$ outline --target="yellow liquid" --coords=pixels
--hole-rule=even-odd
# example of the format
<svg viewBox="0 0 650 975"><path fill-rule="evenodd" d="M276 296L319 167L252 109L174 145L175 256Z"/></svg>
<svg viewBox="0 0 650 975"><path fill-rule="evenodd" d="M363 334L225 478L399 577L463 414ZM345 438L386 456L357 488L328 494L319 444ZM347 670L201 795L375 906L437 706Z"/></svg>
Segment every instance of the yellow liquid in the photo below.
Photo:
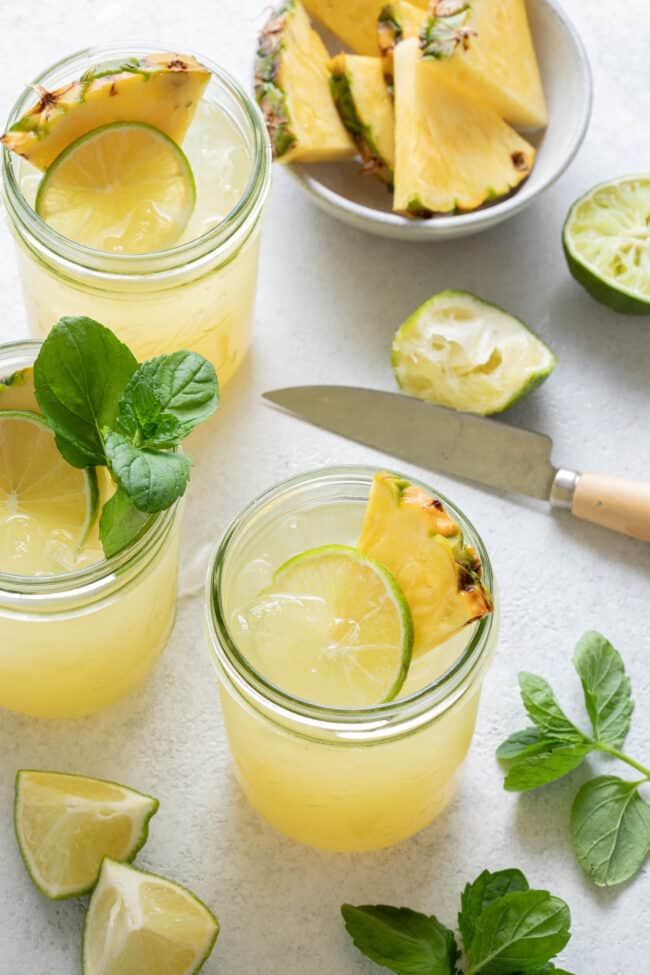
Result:
<svg viewBox="0 0 650 975"><path fill-rule="evenodd" d="M272 721L240 696L225 679L220 682L221 703L238 780L253 806L278 830L304 843L320 848L343 851L360 851L387 847L416 833L439 815L455 793L460 770L473 737L482 681L477 679L447 711L423 726L394 740L380 739L324 741L311 732L308 737ZM232 635L240 651L245 654L246 640L239 621L260 590L269 584L273 570L291 556L305 549L328 543L354 544L358 537L365 505L351 501L311 509L273 522L237 554L237 564L230 565L223 600ZM444 644L427 652L414 663L400 697L405 697L435 680L459 657L473 635L471 626ZM497 639L494 626L486 661Z"/></svg>
<svg viewBox="0 0 650 975"><path fill-rule="evenodd" d="M87 315L110 327L141 360L180 349L197 350L215 365L221 385L228 381L241 362L250 344L258 263L260 220L243 244L216 267L185 273L181 268L181 276L161 282L139 275L130 280L124 276L114 281L100 280L98 275L38 255L17 238L20 271L31 331L35 338L43 338L62 315ZM181 243L194 239L221 222L244 196L254 166L250 148L236 121L207 95L203 97L183 145L192 167L197 187L197 204ZM20 184L27 201L33 204L41 175L26 163L21 163Z"/></svg>

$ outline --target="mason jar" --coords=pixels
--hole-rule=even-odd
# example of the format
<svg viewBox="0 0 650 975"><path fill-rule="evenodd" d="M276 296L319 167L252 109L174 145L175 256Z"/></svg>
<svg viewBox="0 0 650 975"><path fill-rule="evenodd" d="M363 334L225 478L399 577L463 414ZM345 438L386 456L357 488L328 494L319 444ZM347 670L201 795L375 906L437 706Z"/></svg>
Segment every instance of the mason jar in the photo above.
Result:
<svg viewBox="0 0 650 975"><path fill-rule="evenodd" d="M147 530L129 546L111 558L60 575L24 576L0 573L0 707L40 718L75 718L98 711L132 691L146 678L167 641L174 623L177 592L179 503L153 518ZM40 344L29 342L0 346L0 378L32 365Z"/></svg>
<svg viewBox="0 0 650 975"><path fill-rule="evenodd" d="M440 647L417 659L398 699L377 706L356 708L323 706L296 698L264 678L247 660L233 634L233 616L271 581L273 570L287 559L308 548L334 543L353 544L358 537L375 470L343 467L307 473L280 484L252 503L230 526L212 558L207 585L207 629L209 645L218 676L221 705L236 775L244 792L257 811L282 833L311 846L338 851L364 851L390 846L421 830L440 814L454 794L473 735L483 680L497 642L498 611L467 627ZM484 544L466 515L434 488L419 485L441 499L482 561L485 585L494 592L493 570Z"/></svg>
<svg viewBox="0 0 650 975"><path fill-rule="evenodd" d="M85 315L111 328L141 360L183 348L199 352L213 363L222 385L229 380L243 359L250 343L253 320L261 227L270 187L271 151L264 123L255 103L227 72L196 54L211 76L183 145L197 178L197 209L210 193L218 192L219 169L226 147L216 145L215 119L226 118L233 134L232 154L237 153L238 165L247 167L240 198L230 200L231 207L203 230L200 221L191 224L198 234L166 250L140 255L107 252L93 249L62 236L40 218L33 208L41 173L4 147L3 152L3 180L5 205L16 246L31 335L41 339L62 315ZM55 64L35 79L34 84L51 90L80 77L89 69L156 52L157 48L140 46L83 50ZM7 121L8 130L35 101L32 85L21 93Z"/></svg>

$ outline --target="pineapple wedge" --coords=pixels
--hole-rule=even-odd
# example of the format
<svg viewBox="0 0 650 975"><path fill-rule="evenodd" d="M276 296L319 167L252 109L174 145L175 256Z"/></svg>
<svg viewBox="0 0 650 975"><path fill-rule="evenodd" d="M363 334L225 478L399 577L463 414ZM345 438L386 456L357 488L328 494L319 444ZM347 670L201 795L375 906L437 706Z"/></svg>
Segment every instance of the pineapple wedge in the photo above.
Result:
<svg viewBox="0 0 650 975"><path fill-rule="evenodd" d="M306 9L356 53L371 56L377 56L377 20L386 0L305 0ZM412 1L425 12L429 6L429 0L414 0Z"/></svg>
<svg viewBox="0 0 650 975"><path fill-rule="evenodd" d="M468 92L486 100L499 115L512 125L525 130L543 128L548 120L546 103L536 56L530 32L524 0L432 0L431 13L422 31L421 44L423 56L439 62L450 79L463 86Z"/></svg>
<svg viewBox="0 0 650 975"><path fill-rule="evenodd" d="M285 162L296 161L313 162L345 159L355 154L354 144L340 119L329 89L329 56L322 42L311 26L308 16L299 0L287 0L272 12L259 37L255 68L255 92L257 101L265 117L275 159Z"/></svg>
<svg viewBox="0 0 650 975"><path fill-rule="evenodd" d="M355 142L364 162L363 171L372 172L392 189L395 150L394 143L394 116L393 103L384 78L381 59L341 53L330 62L330 86L333 98L342 120Z"/></svg>
<svg viewBox="0 0 650 975"><path fill-rule="evenodd" d="M403 0L396 0L383 7L380 12L377 25L377 39L384 66L384 73L388 79L392 79L393 73L393 52L396 44L407 39L419 37L425 23L426 15L421 8Z"/></svg>
<svg viewBox="0 0 650 975"><path fill-rule="evenodd" d="M39 101L0 138L3 144L41 170L46 170L67 146L91 130L108 123L126 121L147 123L163 131L177 143L182 142L210 76L210 72L192 57L167 52L146 56L88 72L79 80L51 92L38 86Z"/></svg>
<svg viewBox="0 0 650 975"><path fill-rule="evenodd" d="M492 612L494 602L481 580L482 568L476 552L465 544L460 526L452 519L440 501L423 490L394 474L383 472L375 475L358 544L360 550L386 567L398 582L411 611L414 629L413 657L418 656L445 641L465 626Z"/></svg>
<svg viewBox="0 0 650 975"><path fill-rule="evenodd" d="M418 40L410 39L397 45L394 52L395 68L396 157L394 210L411 216L429 217L436 213L469 211L506 194L527 177L532 167L535 154L534 148L511 128L487 105L469 96L450 82L438 61L428 62L420 58Z"/></svg>

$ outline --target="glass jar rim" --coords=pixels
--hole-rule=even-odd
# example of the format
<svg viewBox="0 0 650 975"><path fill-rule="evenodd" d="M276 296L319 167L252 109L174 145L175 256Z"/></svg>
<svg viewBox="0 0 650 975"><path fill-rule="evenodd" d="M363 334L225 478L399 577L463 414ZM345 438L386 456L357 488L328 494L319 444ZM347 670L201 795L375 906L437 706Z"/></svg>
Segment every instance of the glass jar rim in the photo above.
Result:
<svg viewBox="0 0 650 975"><path fill-rule="evenodd" d="M8 598L21 597L45 597L70 594L100 587L108 580L113 580L118 573L136 566L166 536L174 521L182 499L178 499L173 506L155 516L153 521L133 542L111 557L76 570L49 576L26 576L0 572L0 595ZM42 343L33 339L0 344L0 378L2 374L3 361L12 355L17 359L23 358L25 365L16 368L28 368L27 360L32 364Z"/></svg>
<svg viewBox="0 0 650 975"><path fill-rule="evenodd" d="M209 634L220 649L218 660L227 677L251 703L263 711L269 711L281 722L299 722L310 728L353 740L385 736L387 728L399 727L401 733L406 733L446 711L467 689L482 672L489 653L490 638L496 625L496 610L478 621L463 651L450 667L434 681L406 697L375 705L355 708L321 705L293 696L265 678L243 656L231 635L224 610L221 592L224 564L232 543L261 509L296 488L321 479L338 479L342 484L352 479L371 481L380 468L368 466L342 465L310 470L277 484L254 499L229 525L211 559L206 580L207 618ZM436 495L458 522L481 559L485 584L494 596L494 575L485 544L467 516L443 494L413 477L408 476L410 482Z"/></svg>
<svg viewBox="0 0 650 975"><path fill-rule="evenodd" d="M271 149L267 131L260 111L243 87L229 72L194 51L186 50L185 54L196 58L224 88L244 112L253 142L254 157L251 175L239 201L223 219L199 236L169 249L145 254L115 254L87 247L69 239L45 223L24 197L15 173L13 155L6 146L2 146L2 171L6 201L12 215L44 252L52 254L72 268L79 268L111 279L158 275L197 263L229 244L243 228L254 227L267 195L271 178ZM46 68L21 93L12 108L6 124L6 131L22 116L33 100L35 86L45 84L51 75L73 67L79 62L87 66L87 62L101 63L128 56L159 53L162 47L149 44L133 43L108 47L91 47L76 51Z"/></svg>

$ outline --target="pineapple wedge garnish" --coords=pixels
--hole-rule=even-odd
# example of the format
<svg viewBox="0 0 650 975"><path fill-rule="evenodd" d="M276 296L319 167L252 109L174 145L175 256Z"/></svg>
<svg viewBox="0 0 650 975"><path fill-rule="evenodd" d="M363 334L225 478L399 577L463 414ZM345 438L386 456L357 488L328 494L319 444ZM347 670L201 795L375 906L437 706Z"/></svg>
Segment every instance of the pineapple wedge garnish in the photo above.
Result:
<svg viewBox="0 0 650 975"><path fill-rule="evenodd" d="M322 23L356 53L371 56L377 56L377 21L386 0L305 0L305 5L310 14ZM429 0L414 0L412 1L425 12L429 6Z"/></svg>
<svg viewBox="0 0 650 975"><path fill-rule="evenodd" d="M434 214L469 211L508 193L526 178L531 170L535 154L534 148L497 115L490 107L449 82L439 62L420 59L418 40L410 39L397 45L394 52L395 72L396 155L394 210L411 216L428 217Z"/></svg>
<svg viewBox="0 0 650 975"><path fill-rule="evenodd" d="M499 115L511 124L521 129L537 129L547 125L547 108L538 65L530 31L524 0L433 0L429 17L421 34L422 56L436 61L451 80L465 88L468 92L486 100Z"/></svg>
<svg viewBox="0 0 650 975"><path fill-rule="evenodd" d="M127 121L147 123L161 130L178 143L182 142L210 76L210 72L192 57L166 52L90 70L80 79L53 91L38 86L39 101L21 117L1 139L5 146L26 159L37 168L45 171L67 146L95 128L112 122Z"/></svg>
<svg viewBox="0 0 650 975"><path fill-rule="evenodd" d="M417 657L448 639L465 626L482 618L493 610L492 598L482 581L482 566L474 549L465 544L461 528L451 517L441 502L419 487L391 473L383 472L375 475L358 544L360 550L386 567L398 582L411 611L414 629L413 657Z"/></svg>
<svg viewBox="0 0 650 975"><path fill-rule="evenodd" d="M342 121L354 140L364 163L364 171L373 173L392 188L395 150L394 141L394 117L393 102L385 81L381 59L349 54L340 54L330 61L330 88Z"/></svg>
<svg viewBox="0 0 650 975"><path fill-rule="evenodd" d="M395 0L381 9L377 24L377 40L384 67L384 73L387 79L392 79L393 73L393 52L397 43L412 38L418 38L424 26L426 19L426 14L421 8L403 0Z"/></svg>
<svg viewBox="0 0 650 975"><path fill-rule="evenodd" d="M272 146L273 158L285 162L295 161L312 162L344 159L355 154L354 143L340 120L329 89L329 55L322 42L311 26L308 16L299 0L287 0L272 12L259 37L255 68L255 95L264 115Z"/></svg>

